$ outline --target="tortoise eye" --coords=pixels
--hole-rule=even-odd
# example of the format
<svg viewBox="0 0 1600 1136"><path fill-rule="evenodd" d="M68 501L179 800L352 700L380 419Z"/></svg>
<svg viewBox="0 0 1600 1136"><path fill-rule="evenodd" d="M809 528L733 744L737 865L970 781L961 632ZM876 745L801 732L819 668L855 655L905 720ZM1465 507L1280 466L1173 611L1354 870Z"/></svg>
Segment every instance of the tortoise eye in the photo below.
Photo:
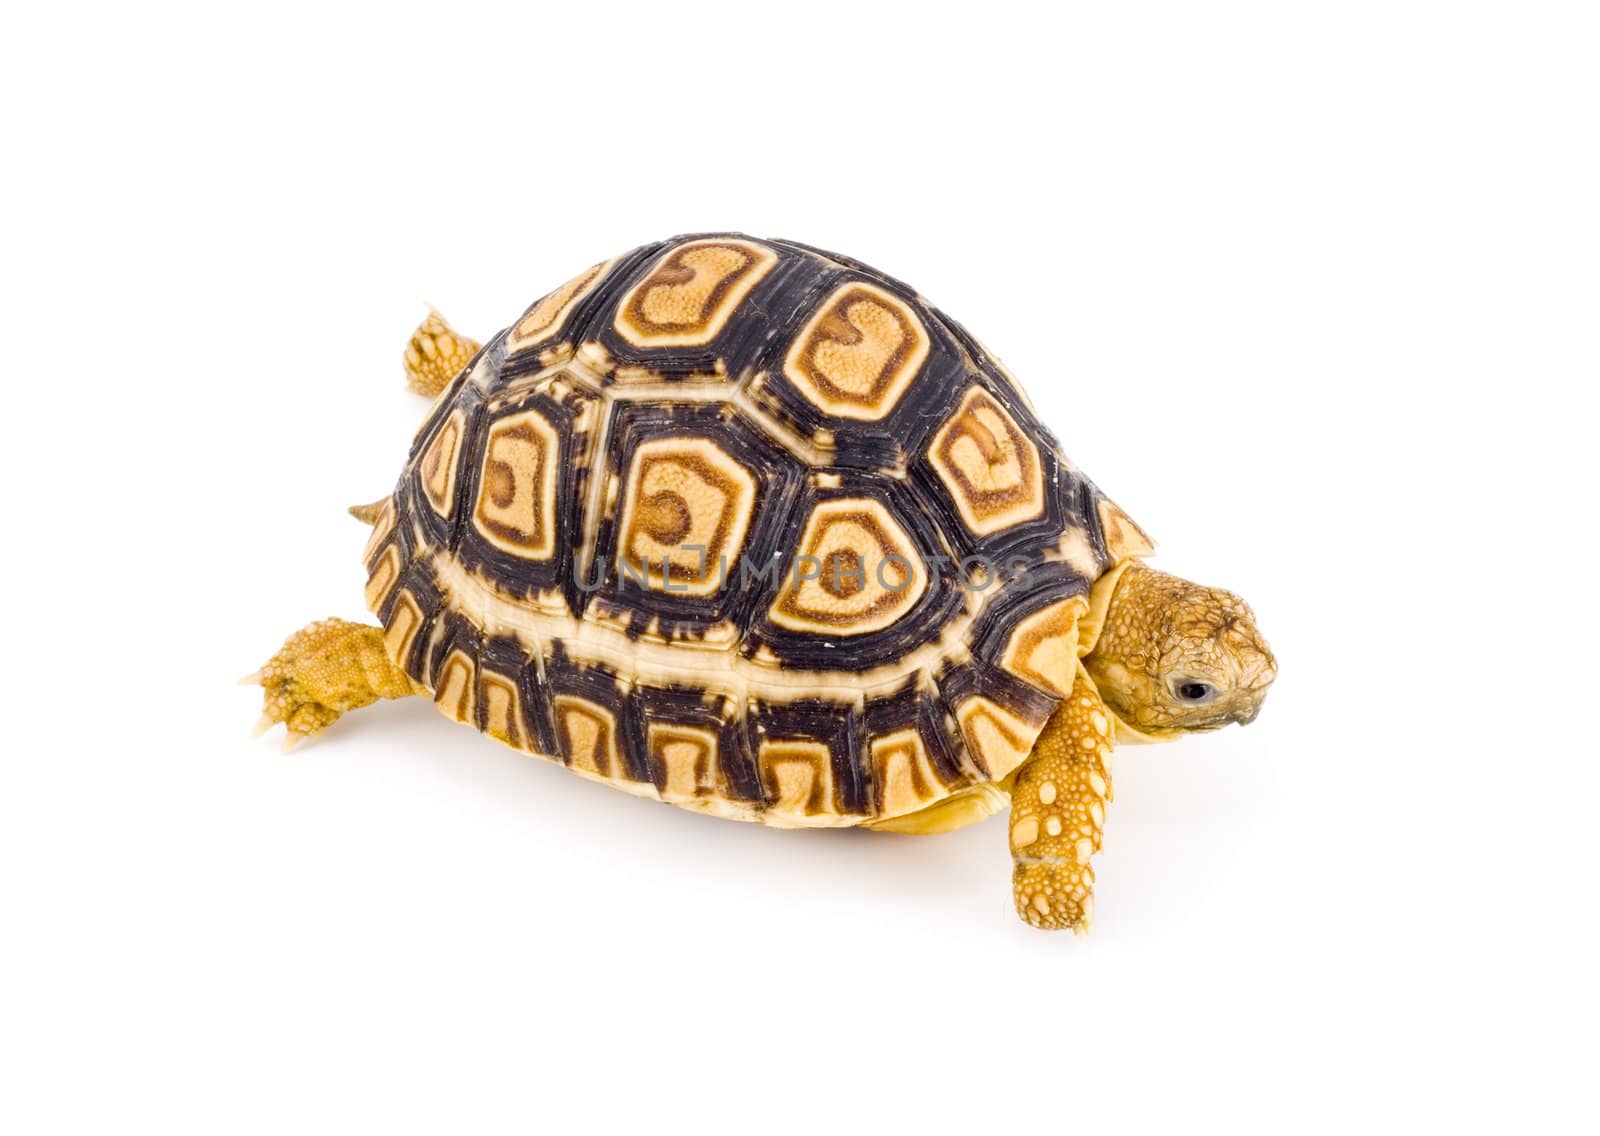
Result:
<svg viewBox="0 0 1600 1136"><path fill-rule="evenodd" d="M1180 680L1175 687L1175 693L1181 701L1192 704L1199 704L1209 701L1215 694L1215 688L1209 684L1198 680Z"/></svg>

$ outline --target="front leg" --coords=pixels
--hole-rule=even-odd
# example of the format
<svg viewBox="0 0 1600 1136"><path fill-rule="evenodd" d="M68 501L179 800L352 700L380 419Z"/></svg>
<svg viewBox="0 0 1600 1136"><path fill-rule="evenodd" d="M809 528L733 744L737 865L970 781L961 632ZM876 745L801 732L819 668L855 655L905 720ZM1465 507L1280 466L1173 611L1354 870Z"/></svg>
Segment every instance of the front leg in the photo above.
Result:
<svg viewBox="0 0 1600 1136"><path fill-rule="evenodd" d="M1080 934L1087 933L1093 916L1091 856L1100 849L1106 803L1110 797L1109 757L1113 746L1113 719L1086 673L1080 666L1070 697L1059 705L1040 735L1028 760L1019 768L1013 787L1010 841L1015 865L1013 879L1015 903L1020 916L1031 925L1046 929L1070 928Z"/></svg>

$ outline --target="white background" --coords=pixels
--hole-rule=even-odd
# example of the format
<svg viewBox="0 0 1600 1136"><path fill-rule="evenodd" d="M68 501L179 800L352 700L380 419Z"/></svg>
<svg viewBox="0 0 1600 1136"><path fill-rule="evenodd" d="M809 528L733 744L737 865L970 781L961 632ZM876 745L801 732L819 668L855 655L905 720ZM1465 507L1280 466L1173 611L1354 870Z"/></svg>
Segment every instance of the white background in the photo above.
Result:
<svg viewBox="0 0 1600 1136"><path fill-rule="evenodd" d="M308 6L29 6L6 17L3 275L7 604L0 846L0 1128L23 1133L490 1133L612 1130L1397 1130L1595 1130L1593 431L1600 265L1596 28L1586 4L874 5L752 2L736 5ZM1161 567L1242 592L1278 653L1282 676L1256 726L1119 755L1092 938L1035 933L1012 915L1004 822L925 840L762 831L642 803L497 747L415 701L361 712L291 757L247 737L259 696L232 684L310 618L362 615L361 529L342 509L388 491L424 405L401 388L398 353L428 300L480 337L595 259L674 232L722 228L793 237L856 255L914 284L981 335L1020 376L1071 456L1162 542Z"/></svg>

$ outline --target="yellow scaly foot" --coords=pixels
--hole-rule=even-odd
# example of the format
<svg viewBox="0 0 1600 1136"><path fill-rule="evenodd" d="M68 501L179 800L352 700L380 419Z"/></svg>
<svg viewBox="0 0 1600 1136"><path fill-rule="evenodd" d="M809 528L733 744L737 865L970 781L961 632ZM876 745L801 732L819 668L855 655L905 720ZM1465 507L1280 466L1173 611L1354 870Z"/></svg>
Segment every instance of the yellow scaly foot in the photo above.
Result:
<svg viewBox="0 0 1600 1136"><path fill-rule="evenodd" d="M343 714L385 698L400 698L423 692L386 654L381 628L333 618L313 623L291 636L280 651L258 671L242 680L246 685L259 683L264 691L264 709L255 731L257 737L281 721L286 727L285 751L329 726Z"/></svg>

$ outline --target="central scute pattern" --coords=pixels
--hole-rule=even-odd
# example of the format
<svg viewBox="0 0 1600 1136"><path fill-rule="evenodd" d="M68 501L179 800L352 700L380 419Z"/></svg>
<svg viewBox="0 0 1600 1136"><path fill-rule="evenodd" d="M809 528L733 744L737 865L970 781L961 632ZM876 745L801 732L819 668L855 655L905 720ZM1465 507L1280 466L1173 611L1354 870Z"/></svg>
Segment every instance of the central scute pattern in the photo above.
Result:
<svg viewBox="0 0 1600 1136"><path fill-rule="evenodd" d="M627 478L618 536L616 569L619 575L634 579L656 592L703 596L719 591L730 566L739 563L758 500L758 478L709 437L657 438L640 446L634 453Z"/></svg>
<svg viewBox="0 0 1600 1136"><path fill-rule="evenodd" d="M583 775L694 810L782 825L845 825L909 814L1015 770L1073 677L1076 622L1090 584L1114 561L1106 530L1136 528L1065 461L1010 379L971 336L904 285L849 259L788 242L715 234L664 241L594 265L538 300L448 387L425 424L367 549L368 603L383 621L389 651L449 714L519 749L556 758Z"/></svg>
<svg viewBox="0 0 1600 1136"><path fill-rule="evenodd" d="M790 631L849 637L879 632L896 625L920 600L928 588L928 569L922 553L882 503L871 499L839 498L819 502L811 511L798 546L797 562L770 608L771 619Z"/></svg>

